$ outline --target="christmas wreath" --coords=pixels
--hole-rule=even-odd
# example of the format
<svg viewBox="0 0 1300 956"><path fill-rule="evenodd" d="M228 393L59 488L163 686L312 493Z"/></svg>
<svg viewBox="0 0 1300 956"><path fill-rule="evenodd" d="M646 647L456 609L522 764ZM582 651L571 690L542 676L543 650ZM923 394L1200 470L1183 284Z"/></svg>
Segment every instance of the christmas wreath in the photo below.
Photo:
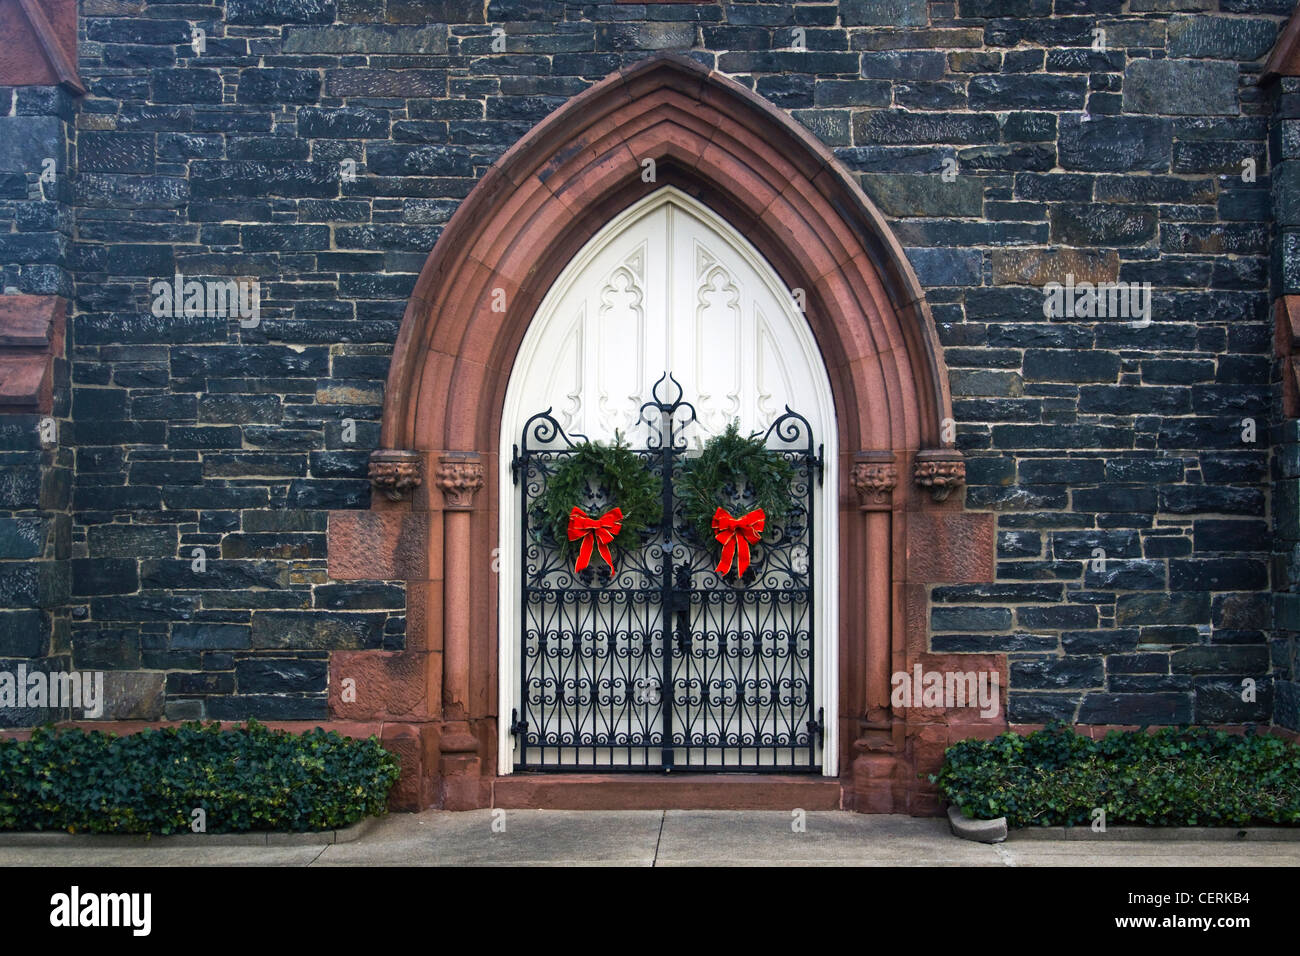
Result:
<svg viewBox="0 0 1300 956"><path fill-rule="evenodd" d="M644 460L625 443L620 433L616 432L613 444L584 441L563 457L530 507L530 521L538 530L549 530L565 559L574 559L576 572L585 571L596 553L608 565L610 574L614 574L614 561L609 547L616 539L620 549L633 550L640 547L644 534L659 525L662 517L662 487L659 479L651 473ZM583 508L595 488L610 506L602 515L589 515Z"/></svg>
<svg viewBox="0 0 1300 956"><path fill-rule="evenodd" d="M790 511L790 485L794 477L794 468L783 455L766 447L762 433L741 435L737 421L732 421L724 432L707 439L699 456L688 460L682 468L678 483L684 521L697 540L703 543L715 538L720 554L718 574L728 574L734 562L737 574L743 576L749 565L750 545L757 543L769 523L779 523ZM745 514L731 514L735 502L743 499L754 507Z"/></svg>

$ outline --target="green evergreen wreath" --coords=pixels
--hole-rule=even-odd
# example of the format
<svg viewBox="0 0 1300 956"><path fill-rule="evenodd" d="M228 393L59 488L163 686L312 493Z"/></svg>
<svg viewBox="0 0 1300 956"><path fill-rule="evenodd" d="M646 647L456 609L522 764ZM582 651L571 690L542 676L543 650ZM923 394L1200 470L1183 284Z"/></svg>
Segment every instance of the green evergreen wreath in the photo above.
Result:
<svg viewBox="0 0 1300 956"><path fill-rule="evenodd" d="M613 444L585 441L575 445L549 477L544 490L530 505L530 521L536 529L549 529L564 558L571 560L582 541L570 541L567 532L570 512L576 506L585 509L584 501L588 484L605 488L610 499L609 507L619 507L623 512L622 529L613 543L623 550L635 550L641 546L643 533L660 525L663 510L661 482L616 431Z"/></svg>
<svg viewBox="0 0 1300 956"><path fill-rule="evenodd" d="M782 454L766 448L763 434L758 432L745 436L740 433L738 422L733 420L722 434L712 436L705 442L701 455L684 462L679 479L683 518L701 543L715 544L712 521L716 509L721 506L730 512L731 504L723 495L724 486L735 486L737 479L743 479L754 496L754 506L764 510L768 530L782 520L790 511L790 486L795 476L794 468Z"/></svg>

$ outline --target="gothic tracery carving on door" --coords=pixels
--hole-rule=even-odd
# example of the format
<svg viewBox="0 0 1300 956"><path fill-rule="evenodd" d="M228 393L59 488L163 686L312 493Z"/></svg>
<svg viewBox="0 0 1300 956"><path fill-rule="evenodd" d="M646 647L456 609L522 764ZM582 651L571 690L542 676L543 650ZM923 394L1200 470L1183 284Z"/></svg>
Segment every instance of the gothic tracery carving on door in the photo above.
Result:
<svg viewBox="0 0 1300 956"><path fill-rule="evenodd" d="M545 409L557 432L608 442L619 436L635 448L649 450L664 438L660 424L642 415L657 380L669 369L689 388L694 421L673 433L688 456L735 420L743 433L764 432L794 408L814 451L803 467L810 469L822 442L833 455L835 424L828 377L795 295L744 239L714 213L673 188L664 188L619 214L577 254L552 287L532 321L512 374L502 426L502 466L510 464L527 420ZM734 650L748 634L753 656L773 634L805 634L808 669L784 689L790 714L733 733L717 721L694 731L716 746L675 757L673 747L690 745L688 739L651 742L648 726L635 733L611 720L594 738L577 715L587 694L601 696L599 671L546 676L561 683L536 693L556 706L568 700L572 725L542 729L533 715L502 722L503 754L534 733L555 733L565 739L638 740L641 754L622 757L623 765L672 766L676 758L707 769L777 767L832 770L834 760L823 761L819 711L834 704L835 684L825 635L835 620L833 552L836 527L820 499L825 492L813 481L804 485L810 522L800 561L816 573L797 586L807 590L807 626L791 620L707 622L707 601L700 609L700 634L715 633ZM530 612L525 594L536 571L519 552L527 512L525 498L502 496L503 585L501 599L502 715L523 710L530 658L539 648L520 641ZM607 686L602 692L657 718L687 720L678 698L694 701L700 692L675 683L673 674L646 667L621 673L617 693ZM593 634L605 633L616 647L620 628L597 618L612 613L607 607L582 625L575 618L558 628L580 660L592 662L595 645L582 649ZM561 748L534 760L516 750L519 767L610 765L610 756ZM735 673L712 691L715 710L726 695L782 694L780 686L760 691ZM692 660L673 644L659 641L659 663ZM656 553L646 554L647 568L664 559L662 548L676 546L671 527ZM761 759L741 745L765 739L770 747ZM637 633L659 634L650 618L637 619ZM559 654L549 636L547 653ZM515 477L503 470L503 486Z"/></svg>

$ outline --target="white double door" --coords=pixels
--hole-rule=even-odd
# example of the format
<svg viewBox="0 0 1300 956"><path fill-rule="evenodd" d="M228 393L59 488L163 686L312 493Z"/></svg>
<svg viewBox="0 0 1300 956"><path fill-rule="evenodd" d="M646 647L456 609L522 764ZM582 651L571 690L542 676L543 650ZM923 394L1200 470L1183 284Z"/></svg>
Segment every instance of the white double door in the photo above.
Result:
<svg viewBox="0 0 1300 956"><path fill-rule="evenodd" d="M570 262L545 298L526 334L508 385L502 424L501 571L501 772L509 772L511 746L509 714L518 705L520 673L519 497L509 469L513 450L529 417L547 408L567 433L609 442L617 431L639 448L653 429L642 423L640 411L660 377L670 372L695 410L696 422L683 431L688 444L696 447L737 419L743 433L764 431L790 407L806 418L817 441L825 445L826 477L817 494L813 560L817 562L815 660L818 703L827 713L823 772L834 773L834 644L825 635L835 633L835 419L828 376L804 315L802 290L789 289L749 242L716 213L676 189L664 187L613 218Z"/></svg>

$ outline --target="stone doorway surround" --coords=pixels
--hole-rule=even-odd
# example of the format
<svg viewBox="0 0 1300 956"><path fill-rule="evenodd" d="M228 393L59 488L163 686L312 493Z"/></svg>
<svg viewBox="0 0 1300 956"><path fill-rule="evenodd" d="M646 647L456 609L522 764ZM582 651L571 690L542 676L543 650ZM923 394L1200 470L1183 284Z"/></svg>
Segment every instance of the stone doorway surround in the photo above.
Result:
<svg viewBox="0 0 1300 956"><path fill-rule="evenodd" d="M869 812L938 813L936 791L919 776L936 769L949 742L1005 730L1005 654L929 654L929 585L991 581L994 569L994 514L963 511L963 457L951 444L951 405L941 347L918 281L884 219L825 147L780 110L737 83L680 55L662 53L607 77L551 114L506 153L460 205L422 270L404 316L386 388L381 445L371 458L372 509L329 515L329 571L335 580L405 580L408 606L406 650L336 652L330 663L331 716L341 722L383 722L384 743L401 756L404 774L393 802L401 808L549 807L842 807ZM804 289L807 315L831 380L839 432L839 561L839 780L735 776L619 777L519 774L498 777L497 453L506 386L520 342L540 302L567 262L614 215L662 185L672 185L715 210L751 241L791 289ZM997 671L1002 695L997 717L980 719L977 711L890 707L891 674L922 670ZM655 160L655 182L641 178L645 159ZM356 699L340 699L348 677Z"/></svg>

